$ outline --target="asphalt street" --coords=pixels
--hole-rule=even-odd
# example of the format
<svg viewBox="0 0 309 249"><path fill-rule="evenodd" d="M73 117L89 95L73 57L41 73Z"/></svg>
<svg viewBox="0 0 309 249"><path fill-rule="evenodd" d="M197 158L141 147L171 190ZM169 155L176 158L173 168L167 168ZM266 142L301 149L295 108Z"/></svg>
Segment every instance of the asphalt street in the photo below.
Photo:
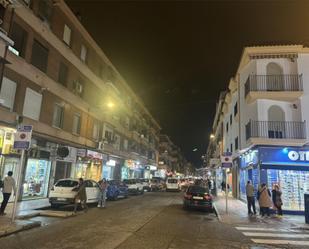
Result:
<svg viewBox="0 0 309 249"><path fill-rule="evenodd" d="M127 199L109 202L106 209L101 209L93 207L86 213L81 212L75 217L63 219L49 219L41 218L45 225L41 227L6 237L0 239L0 248L7 249L80 249L108 249L112 248L127 249L160 249L167 248L171 249L194 248L213 248L217 249L224 248L267 248L254 246L248 237L231 225L222 223L217 219L216 215L198 211L186 211L182 209L182 193L163 193L146 193L140 196L133 196Z"/></svg>

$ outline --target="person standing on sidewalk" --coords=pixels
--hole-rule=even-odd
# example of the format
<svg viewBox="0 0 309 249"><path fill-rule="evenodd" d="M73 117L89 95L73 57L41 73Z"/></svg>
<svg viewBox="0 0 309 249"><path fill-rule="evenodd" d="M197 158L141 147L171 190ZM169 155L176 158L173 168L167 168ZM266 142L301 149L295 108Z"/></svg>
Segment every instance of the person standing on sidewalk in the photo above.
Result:
<svg viewBox="0 0 309 249"><path fill-rule="evenodd" d="M4 212L8 202L12 193L12 189L14 191L14 195L16 195L16 186L15 179L12 177L13 173L12 171L9 171L6 177L4 178L3 183L3 199L0 210L0 215L5 215L6 213Z"/></svg>
<svg viewBox="0 0 309 249"><path fill-rule="evenodd" d="M77 193L75 197L74 213L78 212L77 211L77 207L79 202L80 202L82 209L86 212L88 211L88 207L86 203L87 201L86 189L86 185L83 179L84 178L79 178L79 183L77 187L73 189L77 191Z"/></svg>
<svg viewBox="0 0 309 249"><path fill-rule="evenodd" d="M272 199L274 207L277 211L277 215L280 217L282 217L282 204L283 206L281 195L282 197L282 192L281 192L278 184L275 184L273 189L272 192Z"/></svg>
<svg viewBox="0 0 309 249"><path fill-rule="evenodd" d="M106 198L107 188L108 186L107 182L105 178L104 178L98 182L100 189L100 194L99 198L98 207L103 208L105 208L106 204Z"/></svg>
<svg viewBox="0 0 309 249"><path fill-rule="evenodd" d="M258 192L258 198L260 209L261 216L263 217L267 214L268 218L270 215L270 207L272 206L272 202L270 196L271 198L271 194L265 183L262 183L260 188Z"/></svg>
<svg viewBox="0 0 309 249"><path fill-rule="evenodd" d="M246 190L247 199L248 215L252 215L253 214L256 215L255 198L254 195L254 188L252 184L251 185L251 181L247 181ZM252 206L253 212L254 213L252 213L251 208Z"/></svg>

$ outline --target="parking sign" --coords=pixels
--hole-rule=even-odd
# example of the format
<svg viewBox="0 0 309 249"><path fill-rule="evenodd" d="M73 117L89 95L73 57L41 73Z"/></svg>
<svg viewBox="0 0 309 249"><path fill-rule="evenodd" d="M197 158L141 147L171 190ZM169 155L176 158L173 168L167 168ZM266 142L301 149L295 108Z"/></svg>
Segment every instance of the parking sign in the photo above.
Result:
<svg viewBox="0 0 309 249"><path fill-rule="evenodd" d="M32 126L30 125L23 125L18 128L17 131L14 136L14 143L13 148L16 149L28 149L30 148L32 133Z"/></svg>

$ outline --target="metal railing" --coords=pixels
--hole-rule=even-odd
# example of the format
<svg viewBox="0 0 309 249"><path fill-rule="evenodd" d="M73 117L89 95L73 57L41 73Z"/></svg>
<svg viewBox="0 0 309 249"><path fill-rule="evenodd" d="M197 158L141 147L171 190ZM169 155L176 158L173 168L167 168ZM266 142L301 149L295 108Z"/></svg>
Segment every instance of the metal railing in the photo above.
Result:
<svg viewBox="0 0 309 249"><path fill-rule="evenodd" d="M304 120L304 122L284 121L254 121L250 120L246 126L246 139L254 137L260 138L281 139L306 139L306 124Z"/></svg>
<svg viewBox="0 0 309 249"><path fill-rule="evenodd" d="M251 91L303 91L303 88L302 75L250 75L247 80L245 84L245 97Z"/></svg>

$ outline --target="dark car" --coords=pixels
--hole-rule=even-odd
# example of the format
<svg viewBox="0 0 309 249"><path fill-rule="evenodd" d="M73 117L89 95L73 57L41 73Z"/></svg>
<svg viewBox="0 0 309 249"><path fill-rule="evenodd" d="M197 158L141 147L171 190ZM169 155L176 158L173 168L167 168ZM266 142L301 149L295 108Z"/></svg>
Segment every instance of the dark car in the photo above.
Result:
<svg viewBox="0 0 309 249"><path fill-rule="evenodd" d="M213 199L211 195L210 193L209 195L209 189L201 186L195 185L191 185L193 186L189 186L184 195L183 203L183 207L186 209L192 208L197 209L201 209L207 211L213 212L214 211L213 204Z"/></svg>
<svg viewBox="0 0 309 249"><path fill-rule="evenodd" d="M116 200L121 197L124 198L128 197L128 186L124 183L120 181L114 180L110 180L112 181L108 181L107 194L106 192L107 199L114 200Z"/></svg>

